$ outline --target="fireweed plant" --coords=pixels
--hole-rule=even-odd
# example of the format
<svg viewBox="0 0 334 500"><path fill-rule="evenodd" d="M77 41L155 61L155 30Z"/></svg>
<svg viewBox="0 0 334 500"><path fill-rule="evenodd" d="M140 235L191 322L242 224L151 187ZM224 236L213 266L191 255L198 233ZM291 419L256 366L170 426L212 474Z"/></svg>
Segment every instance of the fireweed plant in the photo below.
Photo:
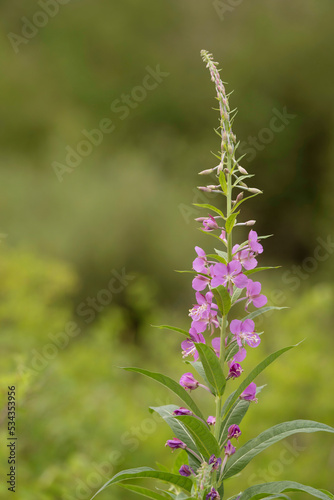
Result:
<svg viewBox="0 0 334 500"><path fill-rule="evenodd" d="M263 253L262 237L248 227L254 225L255 221L239 222L241 205L245 201L261 193L259 189L248 186L245 181L252 177L241 165L237 153L238 144L232 130L235 112L230 110L228 96L213 57L207 51L202 51L201 56L210 72L211 80L215 85L219 110L219 126L216 131L221 139L221 149L217 157L220 163L216 167L199 173L214 178L214 183L198 189L210 193L218 193L227 200L223 210L208 204L196 205L213 213L196 220L202 224L201 230L214 238L220 248L208 254L200 247L195 247L196 255L192 268L195 275L192 284L197 302L190 310L191 325L189 331L165 325L159 327L177 332L186 336L181 345L183 359L197 374L187 371L178 382L164 375L137 368L126 368L126 370L141 373L155 380L171 390L181 399L183 406L169 405L151 408L151 412L157 412L171 428L171 437L166 444L172 451L180 449L173 472L160 465L157 470L146 467L126 470L117 474L105 484L93 498L107 487L116 483L129 490L151 499L160 500L211 500L224 498L224 485L227 480L239 474L256 455L275 443L295 433L320 431L334 432L332 427L309 420L297 420L281 423L263 432L243 445L238 447L238 436L247 433L242 424L242 420L251 405L255 404L261 388L256 386L254 379L269 365L284 353L296 346L289 346L272 353L252 370L235 390L224 401L224 393L227 385L238 386L237 380L243 372L242 363L249 349L255 349L260 343L262 337L256 331L255 319L262 314L278 307L267 306L267 297L261 293L261 283L253 279L254 274L269 268L258 266L258 258ZM277 481L252 486L234 496L230 500L289 498L285 493L291 491L300 491L324 500L333 499L334 495L325 490L321 490L292 481ZM200 409L190 395L192 391L205 389L215 400L215 415L208 415L206 408ZM127 482L139 478L154 478L170 484L168 489L151 489ZM243 226L246 240L240 243L234 242L233 231L238 226ZM243 304L241 317L236 319L234 306L239 303Z"/></svg>

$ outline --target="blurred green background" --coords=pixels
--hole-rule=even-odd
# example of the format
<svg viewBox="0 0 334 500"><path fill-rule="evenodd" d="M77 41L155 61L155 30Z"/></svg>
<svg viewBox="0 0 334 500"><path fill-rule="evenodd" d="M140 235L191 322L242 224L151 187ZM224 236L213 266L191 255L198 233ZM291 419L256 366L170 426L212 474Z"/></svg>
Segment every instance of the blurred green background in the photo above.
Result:
<svg viewBox="0 0 334 500"><path fill-rule="evenodd" d="M119 370L119 366L138 365L179 377L185 370L179 351L180 337L150 328L150 324L169 323L189 328L188 309L193 301L190 277L172 271L190 268L196 243L208 250L212 241L197 231L193 218L202 215L191 203L200 201L194 187L202 182L196 172L216 165L211 153L220 147L212 128L217 125L213 86L198 53L204 48L212 52L223 68L222 77L234 91L230 103L239 110L234 129L246 153L243 166L256 175L254 185L265 192L244 207L243 217L257 220L256 231L274 236L266 241L262 264L284 266L263 279L270 303L292 308L266 318L258 327L266 331L261 348L249 354L246 369L276 348L307 339L294 353L288 354L265 372L258 382L267 385L246 418L241 444L274 423L296 418L309 418L333 425L333 298L333 216L334 160L333 91L334 4L332 0L174 1L46 1L2 1L0 6L2 75L0 81L0 112L3 120L0 135L0 230L1 403L0 497L6 499L6 386L17 386L18 470L17 489L20 500L86 500L117 470L141 465L172 464L174 457L163 445L170 436L168 428L147 412L147 406L174 402L172 396L149 381ZM229 481L228 492L232 494L256 482L289 479L333 490L334 448L332 439L319 435L302 435L271 448L255 459L240 478ZM100 499L131 499L137 497L116 487L101 494ZM102 122L108 132L95 132ZM282 116L279 128L274 117ZM87 133L95 144L87 143Z"/></svg>

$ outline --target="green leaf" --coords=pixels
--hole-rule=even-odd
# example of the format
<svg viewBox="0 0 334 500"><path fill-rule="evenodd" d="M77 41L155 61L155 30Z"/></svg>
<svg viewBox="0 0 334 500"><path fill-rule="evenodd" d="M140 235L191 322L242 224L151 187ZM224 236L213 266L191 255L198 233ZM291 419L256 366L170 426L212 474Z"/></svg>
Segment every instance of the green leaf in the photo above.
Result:
<svg viewBox="0 0 334 500"><path fill-rule="evenodd" d="M209 382L213 386L216 395L221 396L224 392L226 384L226 379L224 375L223 371L218 358L213 350L208 346L204 344L200 343L195 343L196 348L203 366L204 371Z"/></svg>
<svg viewBox="0 0 334 500"><path fill-rule="evenodd" d="M221 171L219 177L219 181L221 186L224 193L227 194L227 189L228 191L226 179L225 175L223 171Z"/></svg>
<svg viewBox="0 0 334 500"><path fill-rule="evenodd" d="M188 337L189 337L189 332L188 332L185 330L175 327L167 325L151 325L152 327L160 329L165 329L178 332Z"/></svg>
<svg viewBox="0 0 334 500"><path fill-rule="evenodd" d="M205 208L213 211L225 219L225 217L222 211L212 205L208 204L193 204L193 205L201 208Z"/></svg>
<svg viewBox="0 0 334 500"><path fill-rule="evenodd" d="M210 289L213 293L219 309L223 316L227 315L231 307L231 297L228 291L223 285L219 285L218 287Z"/></svg>
<svg viewBox="0 0 334 500"><path fill-rule="evenodd" d="M237 213L233 213L227 218L225 226L225 229L228 234L232 231L237 215L241 212L235 212Z"/></svg>
<svg viewBox="0 0 334 500"><path fill-rule="evenodd" d="M233 304L238 300L241 295L243 291L243 289L237 288L235 287L232 297L231 302Z"/></svg>
<svg viewBox="0 0 334 500"><path fill-rule="evenodd" d="M320 431L334 433L334 428L324 424L307 420L295 420L282 423L270 428L263 432L255 438L249 441L239 449L236 452L233 456L231 456L225 467L223 478L227 478L233 476L245 468L248 463L257 455L268 447L293 434L301 432L308 433ZM271 493L279 493L280 491L276 492L274 491Z"/></svg>
<svg viewBox="0 0 334 500"><path fill-rule="evenodd" d="M260 267L249 270L243 270L243 274L248 275L246 276L251 275L258 272L267 270L272 269L277 269L283 267L281 266L268 266L266 267Z"/></svg>
<svg viewBox="0 0 334 500"><path fill-rule="evenodd" d="M217 255L221 257L225 260L225 264L226 263L228 259L228 255L227 252L222 251L220 250L214 249Z"/></svg>
<svg viewBox="0 0 334 500"><path fill-rule="evenodd" d="M184 442L187 446L196 453L200 455L200 452L198 451L196 442L192 435L184 424L180 421L173 415L173 411L174 411L180 407L173 405L164 405L166 406L154 407L150 407L150 411L154 411L160 415L165 421L169 426L177 438ZM191 466L195 465L194 466L196 470L200 464L193 455L189 454L189 458L192 456L196 463L192 463Z"/></svg>
<svg viewBox="0 0 334 500"><path fill-rule="evenodd" d="M264 306L250 313L241 320L243 321L247 319L252 319L269 311L274 310L280 310L288 308L289 307L266 306Z"/></svg>
<svg viewBox="0 0 334 500"><path fill-rule="evenodd" d="M227 260L226 259L222 257L217 254L207 254L207 257L213 259L217 260L217 261L226 265L227 264Z"/></svg>
<svg viewBox="0 0 334 500"><path fill-rule="evenodd" d="M196 415L205 420L203 416L201 411L191 397L181 385L169 377L165 375L134 367L128 367L123 370L130 371L140 373L149 377L155 380L163 385L179 396L186 404Z"/></svg>
<svg viewBox="0 0 334 500"><path fill-rule="evenodd" d="M250 500L255 498L260 499L277 494L291 491L302 492L307 493L313 496L322 500L328 500L332 498L322 491L309 486L304 485L293 481L279 481L277 482L271 482L252 486L244 491L240 496L239 500Z"/></svg>
<svg viewBox="0 0 334 500"><path fill-rule="evenodd" d="M281 349L273 353L268 356L253 369L250 373L240 385L231 398L227 407L226 407L224 415L227 415L234 403L250 383L268 366L276 360L279 356L295 347L300 344L289 346Z"/></svg>
<svg viewBox="0 0 334 500"><path fill-rule="evenodd" d="M190 492L192 487L192 482L189 478L179 475L169 473L161 471L157 471L151 468L145 467L129 469L119 473L114 476L103 485L91 499L92 500L102 491L112 484L116 484L124 480L130 479L141 478L153 478L170 483L187 491Z"/></svg>
<svg viewBox="0 0 334 500"><path fill-rule="evenodd" d="M118 482L118 486L134 492L145 497L156 500L166 500L166 496L158 493L149 489L135 485L131 485L119 483Z"/></svg>
<svg viewBox="0 0 334 500"><path fill-rule="evenodd" d="M176 416L175 418L183 423L191 433L195 440L198 448L203 455L208 458L213 454L219 457L220 451L219 446L214 436L208 428L207 424L195 417L191 416L184 415L182 416Z"/></svg>

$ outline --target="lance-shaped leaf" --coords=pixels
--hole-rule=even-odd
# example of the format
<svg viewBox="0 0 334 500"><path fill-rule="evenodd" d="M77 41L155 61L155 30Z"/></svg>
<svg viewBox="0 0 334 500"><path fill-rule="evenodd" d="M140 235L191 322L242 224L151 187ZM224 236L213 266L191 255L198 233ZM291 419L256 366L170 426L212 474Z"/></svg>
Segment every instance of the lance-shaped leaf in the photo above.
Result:
<svg viewBox="0 0 334 500"><path fill-rule="evenodd" d="M136 485L132 485L120 483L118 483L118 486L134 492L142 496L155 500L166 500L166 496L162 495L155 491L153 491L147 488L141 487Z"/></svg>
<svg viewBox="0 0 334 500"><path fill-rule="evenodd" d="M324 424L307 420L295 420L279 424L263 432L255 438L249 441L239 449L236 452L228 461L224 471L223 478L228 478L236 474L245 468L248 463L258 454L270 446L287 437L293 434L302 432L304 433L308 433L320 431L334 433L334 428Z"/></svg>
<svg viewBox="0 0 334 500"><path fill-rule="evenodd" d="M189 337L189 332L188 332L185 330L180 328L167 325L150 325L153 327L160 329L165 329L173 331L175 331L184 335L188 337Z"/></svg>
<svg viewBox="0 0 334 500"><path fill-rule="evenodd" d="M223 371L218 358L213 350L208 346L204 344L200 343L195 343L196 348L203 366L204 371L207 379L215 391L215 394L221 396L224 392L226 384L226 379L224 375Z"/></svg>
<svg viewBox="0 0 334 500"><path fill-rule="evenodd" d="M223 170L222 170L219 175L219 181L222 189L225 194L227 194L228 187L227 186L226 178L224 173Z"/></svg>
<svg viewBox="0 0 334 500"><path fill-rule="evenodd" d="M246 320L247 319L252 319L256 317L272 310L280 310L288 308L289 307L283 306L285 307L269 306L264 306L249 314L243 318L242 317L242 321Z"/></svg>
<svg viewBox="0 0 334 500"><path fill-rule="evenodd" d="M151 478L157 479L174 485L183 489L190 492L192 487L192 481L188 478L183 476L156 470L146 467L142 467L140 468L130 469L123 471L119 473L114 476L103 485L91 499L92 500L102 491L106 489L109 485L115 484L128 479Z"/></svg>
<svg viewBox="0 0 334 500"><path fill-rule="evenodd" d="M212 205L208 204L193 204L193 205L201 208L205 208L213 211L219 215L223 218L225 219L223 212L217 208Z"/></svg>
<svg viewBox="0 0 334 500"><path fill-rule="evenodd" d="M239 213L240 212L237 212L233 213L227 218L225 226L225 229L228 234L231 232L234 226L236 219L236 218Z"/></svg>
<svg viewBox="0 0 334 500"><path fill-rule="evenodd" d="M298 344L290 346L281 349L273 353L266 358L254 368L251 372L240 385L234 393L225 409L224 415L226 415L231 409L234 403L250 383L268 366L272 363L280 356L284 353L297 346Z"/></svg>
<svg viewBox="0 0 334 500"><path fill-rule="evenodd" d="M328 500L332 497L329 496L324 492L315 488L308 486L292 481L280 481L276 482L271 482L252 486L244 491L240 496L238 500L248 500L268 497L272 497L277 494L291 491L307 493L312 496L318 498L322 500Z"/></svg>
<svg viewBox="0 0 334 500"><path fill-rule="evenodd" d="M160 415L164 419L171 429L176 437L186 444L189 449L193 451L198 455L202 455L199 451L195 440L192 434L185 425L185 424L178 419L173 414L174 411L180 407L173 405L164 405L166 406L154 407L150 407L150 411L154 411ZM189 465L197 470L200 463L191 453L188 453L189 459Z"/></svg>
<svg viewBox="0 0 334 500"><path fill-rule="evenodd" d="M217 249L214 249L217 255L221 257L225 260L225 263L227 263L228 257L227 252L222 251Z"/></svg>
<svg viewBox="0 0 334 500"><path fill-rule="evenodd" d="M128 367L123 370L130 371L140 373L149 377L155 380L171 390L173 392L181 398L186 404L196 415L205 420L203 415L201 411L191 397L181 385L169 377L165 375L159 373L153 372L143 369L132 367Z"/></svg>
<svg viewBox="0 0 334 500"><path fill-rule="evenodd" d="M266 267L259 267L249 270L244 270L243 273L244 274L248 276L253 274L259 272L266 270L273 269L277 269L281 267L282 266L270 266Z"/></svg>
<svg viewBox="0 0 334 500"><path fill-rule="evenodd" d="M208 459L213 453L218 457L220 453L219 446L214 436L210 431L205 423L198 419L192 416L186 416L184 415L175 417L175 419L180 420L187 428L195 439L198 448L201 453Z"/></svg>
<svg viewBox="0 0 334 500"><path fill-rule="evenodd" d="M211 290L213 293L219 309L223 316L227 315L231 307L231 297L228 291L223 285L219 285L218 287L214 288Z"/></svg>

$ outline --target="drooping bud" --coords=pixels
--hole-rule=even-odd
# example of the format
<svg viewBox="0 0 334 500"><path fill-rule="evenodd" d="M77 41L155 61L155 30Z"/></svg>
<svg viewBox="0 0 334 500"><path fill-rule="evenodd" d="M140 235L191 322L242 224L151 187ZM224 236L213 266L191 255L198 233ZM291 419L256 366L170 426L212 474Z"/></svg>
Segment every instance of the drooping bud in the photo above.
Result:
<svg viewBox="0 0 334 500"><path fill-rule="evenodd" d="M220 498L220 497L217 491L212 487L209 493L207 494L206 499L207 500L219 500Z"/></svg>
<svg viewBox="0 0 334 500"><path fill-rule="evenodd" d="M172 450L177 449L186 449L186 444L177 438L173 438L173 439L167 441L165 445L166 446L170 447Z"/></svg>
<svg viewBox="0 0 334 500"><path fill-rule="evenodd" d="M193 469L191 469L188 465L184 464L184 466L183 464L179 470L180 475L187 477L188 477L193 473L194 473Z"/></svg>
<svg viewBox="0 0 334 500"><path fill-rule="evenodd" d="M244 400L249 401L253 401L257 403L258 401L256 397L256 385L253 381L242 393L239 397Z"/></svg>
<svg viewBox="0 0 334 500"><path fill-rule="evenodd" d="M238 165L238 169L240 173L244 175L248 175L248 172L242 167Z"/></svg>
<svg viewBox="0 0 334 500"><path fill-rule="evenodd" d="M241 374L243 371L243 370L240 364L236 362L234 362L230 365L229 369L228 378L238 378Z"/></svg>
<svg viewBox="0 0 334 500"><path fill-rule="evenodd" d="M193 219L197 222L202 222L207 219L205 218L207 217L201 217Z"/></svg>
<svg viewBox="0 0 334 500"><path fill-rule="evenodd" d="M248 188L249 192L256 194L261 194L264 192L256 188L249 188L249 190Z"/></svg>
<svg viewBox="0 0 334 500"><path fill-rule="evenodd" d="M237 203L242 200L244 195L243 192L240 192L236 198L235 202Z"/></svg>
<svg viewBox="0 0 334 500"><path fill-rule="evenodd" d="M201 190L199 191L207 192L211 193L212 191L213 190L208 187L200 186L198 186L197 189Z"/></svg>
<svg viewBox="0 0 334 500"><path fill-rule="evenodd" d="M182 387L189 390L194 390L199 386L199 382L195 379L192 373L189 372L182 375L179 382Z"/></svg>
<svg viewBox="0 0 334 500"><path fill-rule="evenodd" d="M239 184L241 186L248 189L248 188L247 184L242 181L240 181Z"/></svg>
<svg viewBox="0 0 334 500"><path fill-rule="evenodd" d="M189 410L185 408L181 407L177 409L178 410L173 411L173 414L177 416L184 415L193 415L193 413Z"/></svg>

